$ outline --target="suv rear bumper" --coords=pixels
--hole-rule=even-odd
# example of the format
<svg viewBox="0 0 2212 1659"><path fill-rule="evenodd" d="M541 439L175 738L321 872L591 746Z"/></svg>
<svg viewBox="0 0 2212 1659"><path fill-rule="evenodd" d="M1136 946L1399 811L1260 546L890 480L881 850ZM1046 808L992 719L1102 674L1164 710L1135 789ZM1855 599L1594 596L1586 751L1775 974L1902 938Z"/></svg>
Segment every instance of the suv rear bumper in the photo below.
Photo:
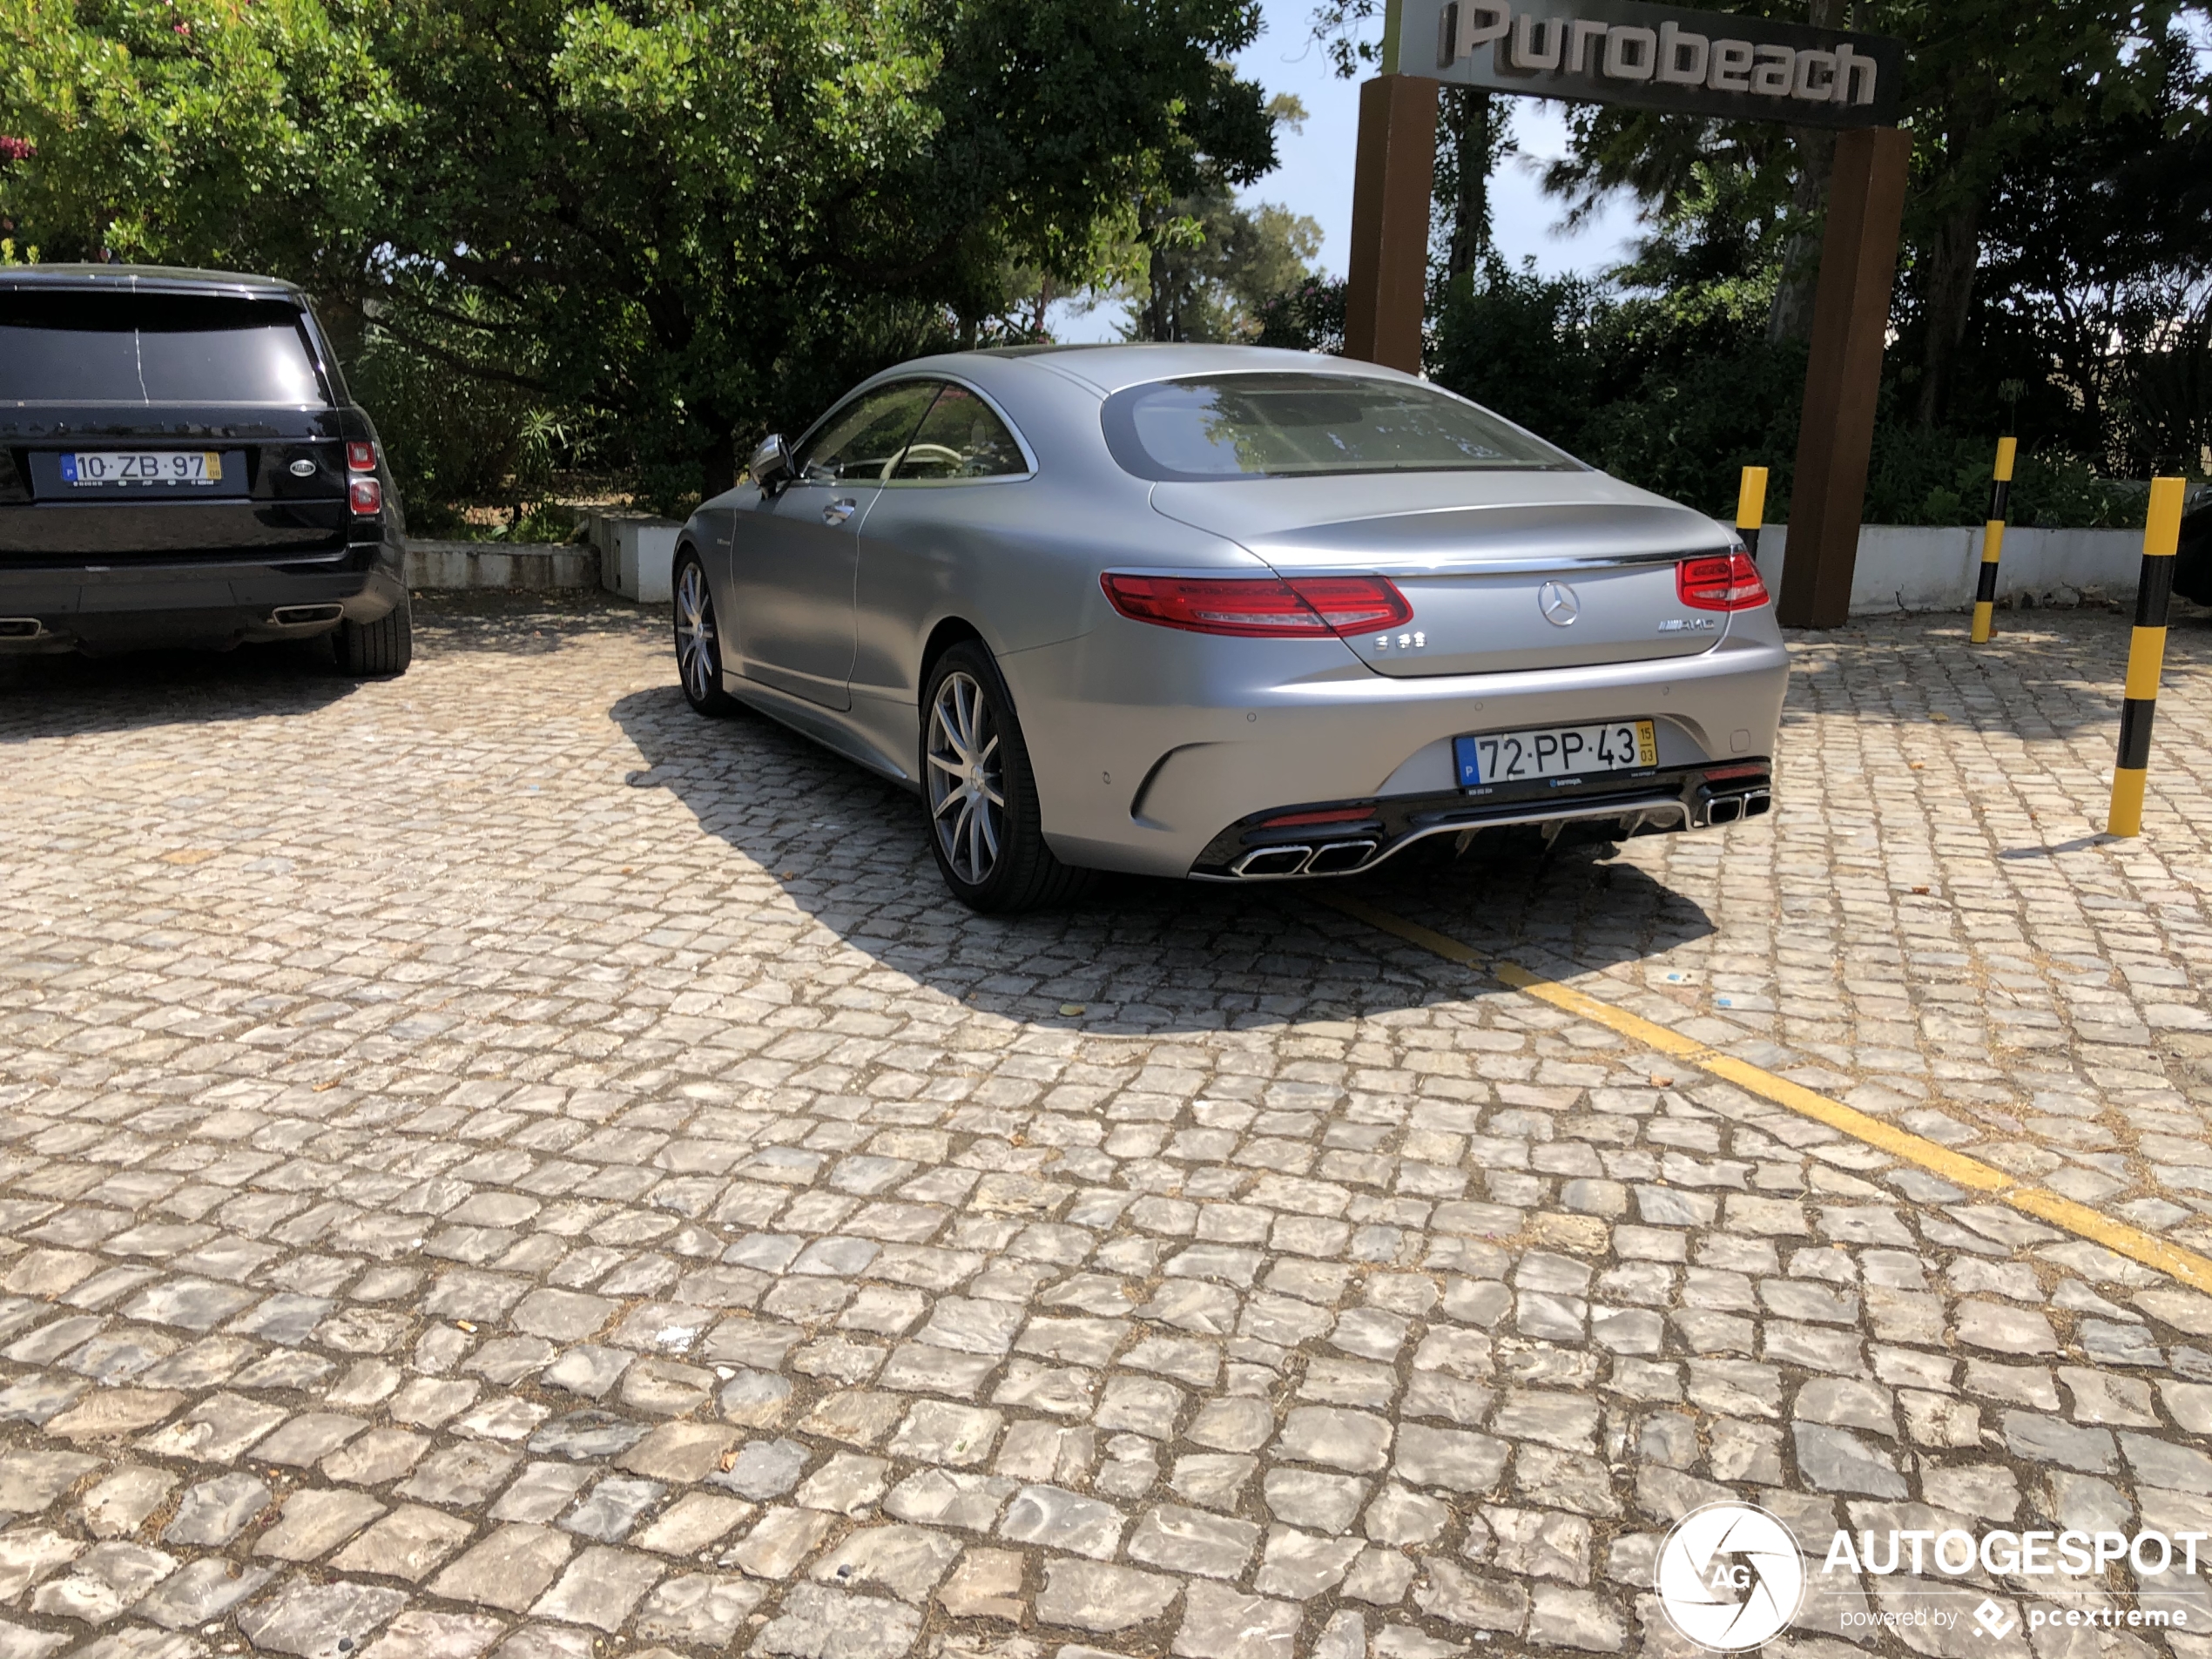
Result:
<svg viewBox="0 0 2212 1659"><path fill-rule="evenodd" d="M238 644L309 637L334 630L341 620L372 622L388 614L404 599L402 550L395 543L357 544L336 557L266 562L219 560L109 566L9 568L0 563L0 653L96 651L155 646L228 647Z"/></svg>

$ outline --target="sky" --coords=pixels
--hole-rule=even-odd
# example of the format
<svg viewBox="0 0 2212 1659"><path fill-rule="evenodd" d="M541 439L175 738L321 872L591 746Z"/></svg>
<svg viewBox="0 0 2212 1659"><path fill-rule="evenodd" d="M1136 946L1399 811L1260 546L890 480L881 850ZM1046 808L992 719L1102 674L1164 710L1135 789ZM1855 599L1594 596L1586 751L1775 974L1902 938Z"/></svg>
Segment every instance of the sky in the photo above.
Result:
<svg viewBox="0 0 2212 1659"><path fill-rule="evenodd" d="M1238 60L1243 75L1259 81L1270 94L1293 92L1309 111L1302 132L1278 132L1279 167L1239 195L1248 203L1275 201L1318 221L1324 233L1318 264L1329 274L1342 276L1347 265L1359 82L1336 78L1323 50L1307 35L1313 0L1264 0L1264 25L1258 39ZM1545 271L1593 271L1620 262L1636 232L1633 213L1623 203L1610 203L1575 235L1558 232L1564 205L1541 193L1534 163L1564 153L1568 143L1562 105L1545 99L1513 99L1515 133L1523 156L1507 158L1493 180L1494 238L1501 252L1514 263L1531 254ZM1069 307L1056 307L1053 324L1056 337L1069 342L1116 339L1122 307L1110 302L1083 314Z"/></svg>

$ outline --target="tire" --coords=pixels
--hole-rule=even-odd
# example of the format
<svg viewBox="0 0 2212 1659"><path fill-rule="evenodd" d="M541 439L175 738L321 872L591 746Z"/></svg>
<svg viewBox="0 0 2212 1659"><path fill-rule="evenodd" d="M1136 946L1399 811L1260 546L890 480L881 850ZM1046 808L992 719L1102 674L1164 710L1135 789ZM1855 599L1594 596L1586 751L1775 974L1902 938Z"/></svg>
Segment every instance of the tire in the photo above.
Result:
<svg viewBox="0 0 2212 1659"><path fill-rule="evenodd" d="M719 636L710 586L697 552L687 547L680 552L672 576L673 635L681 690L692 709L700 715L717 718L732 712L738 705L723 687Z"/></svg>
<svg viewBox="0 0 2212 1659"><path fill-rule="evenodd" d="M1092 873L1061 864L1045 842L1031 765L1012 700L989 652L979 641L966 640L951 646L934 665L923 694L921 726L925 829L942 877L956 899L980 914L1012 914L1065 902L1089 887Z"/></svg>
<svg viewBox="0 0 2212 1659"><path fill-rule="evenodd" d="M406 673L412 661L411 598L403 593L399 604L383 617L369 623L342 620L332 638L334 655L341 673L361 678L395 677Z"/></svg>

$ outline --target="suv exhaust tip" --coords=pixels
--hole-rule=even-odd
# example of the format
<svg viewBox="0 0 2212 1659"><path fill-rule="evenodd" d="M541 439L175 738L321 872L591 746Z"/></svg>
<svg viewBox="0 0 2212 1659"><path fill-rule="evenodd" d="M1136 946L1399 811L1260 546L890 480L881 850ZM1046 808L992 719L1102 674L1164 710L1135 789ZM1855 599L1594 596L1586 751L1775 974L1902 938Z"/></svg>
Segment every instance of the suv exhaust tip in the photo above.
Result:
<svg viewBox="0 0 2212 1659"><path fill-rule="evenodd" d="M37 618L14 618L0 617L0 638L11 639L31 639L41 637L46 631L42 622Z"/></svg>
<svg viewBox="0 0 2212 1659"><path fill-rule="evenodd" d="M336 621L342 616L342 606L335 603L280 606L271 613L271 623L281 626L297 626Z"/></svg>

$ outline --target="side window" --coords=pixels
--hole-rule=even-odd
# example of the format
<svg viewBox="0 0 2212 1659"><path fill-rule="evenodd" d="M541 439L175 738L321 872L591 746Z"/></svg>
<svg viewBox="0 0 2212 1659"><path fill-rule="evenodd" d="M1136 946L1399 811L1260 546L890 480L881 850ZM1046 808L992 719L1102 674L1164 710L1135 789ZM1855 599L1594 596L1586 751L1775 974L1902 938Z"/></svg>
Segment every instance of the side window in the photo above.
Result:
<svg viewBox="0 0 2212 1659"><path fill-rule="evenodd" d="M892 460L902 451L941 383L918 380L895 382L853 401L839 412L803 447L796 458L798 478L806 482L877 482L882 479Z"/></svg>
<svg viewBox="0 0 2212 1659"><path fill-rule="evenodd" d="M949 382L941 388L891 475L896 480L967 479L1025 473L1028 469L1020 448L1007 428L977 395Z"/></svg>

